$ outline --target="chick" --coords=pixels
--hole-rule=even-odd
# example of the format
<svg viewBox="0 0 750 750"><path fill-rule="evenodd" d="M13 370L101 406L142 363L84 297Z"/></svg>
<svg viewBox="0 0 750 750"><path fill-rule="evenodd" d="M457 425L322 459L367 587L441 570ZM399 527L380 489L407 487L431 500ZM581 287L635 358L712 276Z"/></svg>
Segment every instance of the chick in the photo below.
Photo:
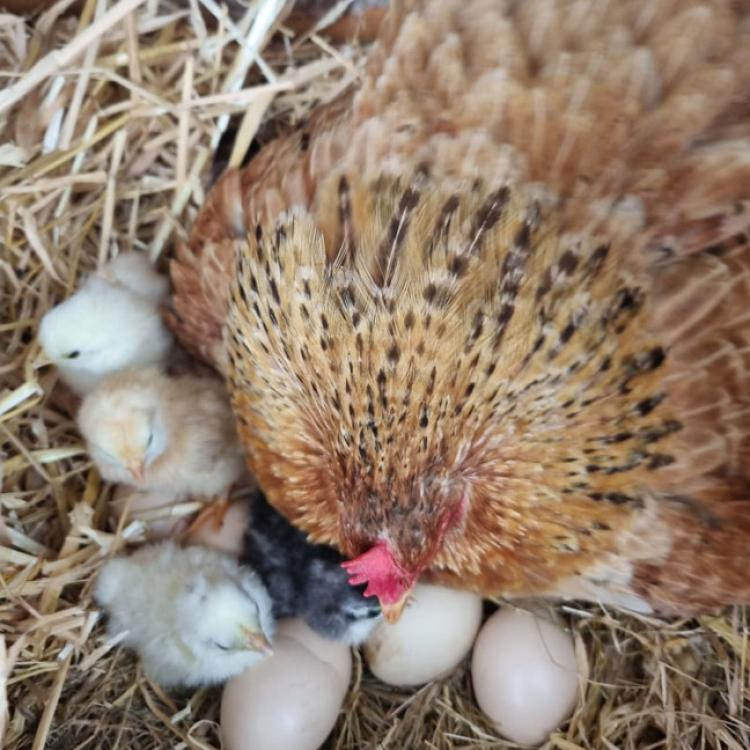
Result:
<svg viewBox="0 0 750 750"><path fill-rule="evenodd" d="M75 294L47 312L41 320L38 337L41 346L47 356L57 367L63 381L81 395L90 391L105 377L129 367L147 365L164 365L172 344L172 338L162 320L159 306L167 291L167 281L155 271L142 253L129 253L119 256L98 273L92 274Z"/></svg>
<svg viewBox="0 0 750 750"><path fill-rule="evenodd" d="M140 252L126 252L118 255L105 266L97 275L101 278L112 283L118 284L139 296L143 297L157 305L161 304L167 297L169 290L169 282L166 276L157 272L145 254Z"/></svg>
<svg viewBox="0 0 750 750"><path fill-rule="evenodd" d="M149 677L165 686L181 685L192 686L220 683L254 665L270 652L274 626L271 600L259 577L248 568L243 568L231 556L203 547L180 547L172 541L142 547L130 556L118 557L104 564L95 582L94 598L109 614L108 632L113 636L127 630L123 643L137 652Z"/></svg>
<svg viewBox="0 0 750 750"><path fill-rule="evenodd" d="M292 525L268 503L264 495L258 490L250 498L250 515L242 559L257 571L270 593L276 618L299 617L305 620L309 626L323 636L355 645L365 641L381 618L381 610L376 600L364 596L364 586L351 586L348 582L348 575L340 565L346 559L333 548L326 545L310 543L303 532Z"/></svg>
<svg viewBox="0 0 750 750"><path fill-rule="evenodd" d="M190 375L170 377L153 368L138 368L111 376L84 398L77 419L81 433L88 445L89 451L103 478L109 481L128 484L138 489L181 495L216 497L224 495L244 471L243 452L238 442L233 415L223 385L215 378Z"/></svg>

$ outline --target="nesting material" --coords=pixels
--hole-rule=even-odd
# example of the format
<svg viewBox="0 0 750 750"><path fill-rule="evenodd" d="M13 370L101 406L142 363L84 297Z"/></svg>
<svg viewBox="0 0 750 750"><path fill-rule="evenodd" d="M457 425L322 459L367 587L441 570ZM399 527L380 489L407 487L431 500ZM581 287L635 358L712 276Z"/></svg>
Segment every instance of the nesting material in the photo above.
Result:
<svg viewBox="0 0 750 750"><path fill-rule="evenodd" d="M256 32L256 50L238 45L236 32L246 35L254 22L254 3L243 18L219 25L201 14L197 3L86 0L79 18L64 15L66 0L31 20L0 13L0 293L0 429L2 448L0 625L6 648L0 659L0 727L7 694L6 748L194 748L219 750L219 689L170 695L151 682L117 639L107 638L91 598L92 580L106 555L143 536L142 523L125 520L115 532L108 523L111 488L101 481L86 455L71 416L71 401L51 387L56 375L42 366L33 336L41 315L71 293L82 278L117 253L132 249L147 252L162 268L175 238L184 238L206 191L212 155L229 116L250 111L239 151L248 149L257 122L261 141L305 117L315 103L336 97L357 75L364 51L327 45L320 30L301 42L285 35L268 45ZM551 736L548 748L731 748L750 747L748 692L748 627L746 611L737 609L697 620L664 622L615 614L595 607L570 605L561 609L574 635L579 660L588 661L588 683L569 724ZM504 748L473 700L466 661L449 676L417 689L394 689L370 677L357 655L352 683L330 741L330 748Z"/></svg>
<svg viewBox="0 0 750 750"><path fill-rule="evenodd" d="M187 520L204 505L199 501L189 500L185 502L175 493L141 491L126 485L117 485L110 506L112 527L117 526L122 521L123 525L136 520L143 524L145 538L151 542L177 535L183 528L187 529Z"/></svg>

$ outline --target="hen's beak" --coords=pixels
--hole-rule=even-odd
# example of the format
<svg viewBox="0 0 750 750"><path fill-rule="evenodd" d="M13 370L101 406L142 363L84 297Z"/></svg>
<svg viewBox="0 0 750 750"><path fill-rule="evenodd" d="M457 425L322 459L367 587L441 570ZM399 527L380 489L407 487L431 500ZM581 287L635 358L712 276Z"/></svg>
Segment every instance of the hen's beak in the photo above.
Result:
<svg viewBox="0 0 750 750"><path fill-rule="evenodd" d="M143 460L134 460L127 463L126 465L129 471L134 478L138 481L143 481L145 473L145 468Z"/></svg>
<svg viewBox="0 0 750 750"><path fill-rule="evenodd" d="M381 602L381 607L384 618L387 622L392 624L398 621L407 602L412 591L406 591L399 600L393 603L385 604Z"/></svg>
<svg viewBox="0 0 750 750"><path fill-rule="evenodd" d="M254 651L264 654L269 655L273 653L272 645L266 636L262 632L254 630L248 627L243 627L242 630L247 647Z"/></svg>

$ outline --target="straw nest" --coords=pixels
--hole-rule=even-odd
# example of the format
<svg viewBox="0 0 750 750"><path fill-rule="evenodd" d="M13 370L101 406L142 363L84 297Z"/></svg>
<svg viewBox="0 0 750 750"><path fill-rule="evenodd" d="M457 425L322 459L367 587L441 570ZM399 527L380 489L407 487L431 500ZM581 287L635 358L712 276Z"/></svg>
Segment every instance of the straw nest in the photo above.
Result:
<svg viewBox="0 0 750 750"><path fill-rule="evenodd" d="M0 732L8 750L88 748L219 748L218 689L169 696L146 679L131 655L106 640L90 596L92 578L103 559L140 535L137 522L113 532L106 523L110 492L87 459L65 403L54 390L55 372L40 366L34 336L41 314L72 291L80 276L120 250L139 249L160 260L169 255L175 237L184 235L205 195L214 152L229 115L246 113L233 160L241 159L260 124L284 129L300 119L315 103L333 97L357 76L365 51L358 46L334 47L321 32L294 35L284 27L268 41L268 29L279 22L280 3L273 0L240 8L231 22L214 1L87 0L79 13L66 13L73 0L63 0L33 19L0 13L0 272L3 314L0 323L0 430L3 458L0 531ZM548 741L548 748L748 748L748 622L739 608L717 617L663 623L582 606L557 609L573 631L587 675L574 719ZM380 685L357 659L351 692L329 743L331 748L506 748L475 707L465 664L449 678L409 692Z"/></svg>

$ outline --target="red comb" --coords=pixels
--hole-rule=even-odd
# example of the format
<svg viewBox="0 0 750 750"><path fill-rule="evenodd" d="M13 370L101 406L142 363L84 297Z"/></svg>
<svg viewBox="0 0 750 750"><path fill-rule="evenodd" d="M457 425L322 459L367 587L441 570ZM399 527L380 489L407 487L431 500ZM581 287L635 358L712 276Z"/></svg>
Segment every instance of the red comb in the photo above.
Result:
<svg viewBox="0 0 750 750"><path fill-rule="evenodd" d="M381 541L360 556L352 560L342 563L342 567L350 574L349 581L350 585L359 585L367 583L367 587L364 596L377 596L383 604L394 603L400 600L403 594L409 587L406 576L396 562L387 543Z"/></svg>

